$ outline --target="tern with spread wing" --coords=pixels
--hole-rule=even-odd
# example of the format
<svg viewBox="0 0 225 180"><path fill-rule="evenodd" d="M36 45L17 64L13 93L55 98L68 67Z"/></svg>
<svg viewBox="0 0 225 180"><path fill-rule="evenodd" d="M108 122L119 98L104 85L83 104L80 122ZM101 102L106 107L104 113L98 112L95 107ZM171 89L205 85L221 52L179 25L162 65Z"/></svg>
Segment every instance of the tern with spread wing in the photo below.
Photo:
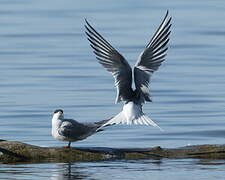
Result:
<svg viewBox="0 0 225 180"><path fill-rule="evenodd" d="M127 125L135 124L148 125L161 128L142 112L142 107L146 100L147 101L152 102L151 97L149 91L149 87L150 79L154 71L156 71L164 60L167 52L170 32L171 22L171 17L168 16L168 10L161 24L145 48L141 53L134 67L133 72L130 66L123 56L108 42L93 28L87 20L85 26L86 30L86 34L92 48L100 64L108 71L112 74L115 80L115 84L117 91L116 103L123 101L124 103L123 110L113 118L102 125L102 127L113 124L129 124ZM132 73L136 89L133 91L132 84Z"/></svg>

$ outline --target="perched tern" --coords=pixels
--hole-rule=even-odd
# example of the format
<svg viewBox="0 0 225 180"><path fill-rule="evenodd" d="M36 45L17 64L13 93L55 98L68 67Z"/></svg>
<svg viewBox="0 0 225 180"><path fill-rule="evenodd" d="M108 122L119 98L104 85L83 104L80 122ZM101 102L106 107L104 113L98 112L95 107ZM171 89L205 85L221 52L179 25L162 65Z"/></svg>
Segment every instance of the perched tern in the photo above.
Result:
<svg viewBox="0 0 225 180"><path fill-rule="evenodd" d="M130 66L124 57L108 42L93 28L87 20L85 25L87 37L99 63L110 72L113 76L115 80L115 85L117 89L117 95L115 103L124 102L123 110L113 118L101 126L102 127L113 124L129 124L127 125L135 124L148 125L160 128L160 127L143 113L142 108L143 104L147 101L151 102L152 100L149 91L149 87L150 79L154 71L156 71L164 60L167 52L170 32L171 22L171 17L169 17L168 10L161 24L151 39L148 43L145 48L141 53L134 67L133 72ZM132 74L133 74L134 81L136 89L134 90L132 87Z"/></svg>
<svg viewBox="0 0 225 180"><path fill-rule="evenodd" d="M71 142L73 142L85 139L89 136L90 136L98 132L104 130L100 128L103 124L107 123L108 120L103 120L98 122L92 123L82 123L75 121L77 120L70 119L66 119L64 118L64 114L62 109L57 109L56 111L55 109L52 119L52 135L56 140L63 141L67 141L69 142L67 148L70 148Z"/></svg>

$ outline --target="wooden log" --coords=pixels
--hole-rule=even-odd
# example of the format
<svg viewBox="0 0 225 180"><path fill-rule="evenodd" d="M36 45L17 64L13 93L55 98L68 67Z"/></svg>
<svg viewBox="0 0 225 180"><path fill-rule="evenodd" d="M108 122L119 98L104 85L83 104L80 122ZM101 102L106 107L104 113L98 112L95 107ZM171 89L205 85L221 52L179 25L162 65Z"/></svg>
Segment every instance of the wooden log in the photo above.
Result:
<svg viewBox="0 0 225 180"><path fill-rule="evenodd" d="M150 148L103 148L105 147L97 148L69 148L71 149L60 147L41 147L23 143L22 142L12 141L0 140L0 162L3 163L29 162L29 163L52 162L65 162L88 161L96 161L118 159L124 159L128 160L133 159L149 159L172 158L196 158L219 159L225 159L225 145L202 145L188 146L180 148L175 148L171 149L158 147Z"/></svg>

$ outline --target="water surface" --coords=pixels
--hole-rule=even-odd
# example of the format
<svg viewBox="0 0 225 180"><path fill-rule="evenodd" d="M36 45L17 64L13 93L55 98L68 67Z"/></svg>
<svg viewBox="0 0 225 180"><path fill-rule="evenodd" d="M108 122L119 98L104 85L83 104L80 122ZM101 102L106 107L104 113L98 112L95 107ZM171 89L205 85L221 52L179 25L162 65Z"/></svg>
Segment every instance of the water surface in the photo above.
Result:
<svg viewBox="0 0 225 180"><path fill-rule="evenodd" d="M173 18L173 22L170 46L166 61L153 76L150 88L154 103L146 103L144 107L145 113L161 126L165 131L161 132L154 128L142 126L117 126L110 128L83 141L71 144L78 147L150 147L154 146L171 147L199 144L224 144L225 132L224 110L225 104L225 62L224 58L225 52L225 25L224 21L225 15L224 9L225 3L221 1L211 1L197 2L192 0L185 2L176 0L152 2L146 0L136 1L107 1L99 0L91 2L86 0L69 1L33 0L14 0L10 1L0 0L0 87L1 110L0 117L0 139L15 140L42 146L63 146L65 143L55 141L50 135L51 123L51 114L57 108L64 109L66 118L74 118L82 122L87 121L96 121L112 117L121 110L122 104L114 104L116 94L113 77L98 64L86 39L84 32L84 18L88 19L93 26L116 48L127 58L130 64L134 65L138 56L160 23L168 8ZM70 177L67 172L69 164L1 165L1 179L50 179L68 179L74 176L81 179L102 179L108 177L119 179L144 179L147 175L159 179L171 177L171 179L185 179L191 175L197 179L204 179L205 173L212 179L218 179L224 172L224 161L210 162L184 159L186 160L128 161L81 163L70 164Z"/></svg>

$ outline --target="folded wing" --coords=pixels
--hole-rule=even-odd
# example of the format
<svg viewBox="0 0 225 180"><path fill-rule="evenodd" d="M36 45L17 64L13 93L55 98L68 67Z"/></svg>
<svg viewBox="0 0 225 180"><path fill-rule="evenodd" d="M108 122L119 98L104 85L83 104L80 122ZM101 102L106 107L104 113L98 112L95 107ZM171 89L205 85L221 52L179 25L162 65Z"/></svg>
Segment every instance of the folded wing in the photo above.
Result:
<svg viewBox="0 0 225 180"><path fill-rule="evenodd" d="M79 140L82 136L87 135L90 130L90 129L83 125L77 122L73 122L73 120L69 120L71 121L63 121L63 122L58 130L58 133L61 135L71 139L75 139Z"/></svg>
<svg viewBox="0 0 225 180"><path fill-rule="evenodd" d="M115 80L115 85L117 88L117 97L115 102L117 103L121 101L126 101L131 99L134 93L132 89L132 70L129 64L128 63L121 54L106 41L86 20L86 26L85 24L87 39L89 40L90 44L90 45L93 49L97 59L102 66L107 69L107 71L111 72Z"/></svg>
<svg viewBox="0 0 225 180"><path fill-rule="evenodd" d="M164 60L165 60L166 52L168 48L167 46L169 41L170 30L171 24L171 17L168 17L168 10L161 24L144 50L140 55L138 60L134 68L134 78L137 94L143 104L146 101L151 101L151 98L149 92L149 86L150 78L154 71L156 71Z"/></svg>

